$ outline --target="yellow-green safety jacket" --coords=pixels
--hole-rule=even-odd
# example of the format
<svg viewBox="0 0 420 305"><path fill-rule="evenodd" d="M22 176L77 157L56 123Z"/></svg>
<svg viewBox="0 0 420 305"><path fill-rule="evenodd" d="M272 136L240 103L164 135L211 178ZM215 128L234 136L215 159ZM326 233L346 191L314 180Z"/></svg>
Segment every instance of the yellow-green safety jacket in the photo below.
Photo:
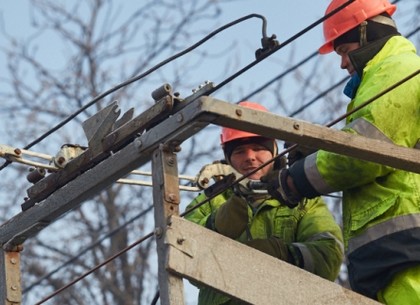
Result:
<svg viewBox="0 0 420 305"><path fill-rule="evenodd" d="M386 286L395 274L411 266L420 265L420 174L405 171L321 150L297 162L290 169L290 173L299 192L304 196L312 197L337 191L343 191L343 233L348 261L349 278L352 288L362 294L375 298L378 291ZM349 116L343 131L411 148L420 148L420 74L387 93L360 110ZM388 40L375 56L364 67L361 81L354 98L348 106L348 112L420 69L420 59L413 44L403 36L394 36Z"/></svg>
<svg viewBox="0 0 420 305"><path fill-rule="evenodd" d="M302 205L294 209L289 208L277 201L269 197L256 208L251 208L252 204L248 206L248 227L237 240L241 242L253 239L265 239L271 237L281 238L287 245L294 259L294 265L332 281L336 279L343 259L342 232L321 197L309 200L305 199ZM195 209L184 217L189 220L212 230L209 219L228 198L233 195L233 191L229 189L208 202ZM233 300L206 287L200 287L198 305L238 304ZM189 204L186 210L190 210L194 206L206 199L205 195L201 194ZM280 279L286 275L279 275Z"/></svg>

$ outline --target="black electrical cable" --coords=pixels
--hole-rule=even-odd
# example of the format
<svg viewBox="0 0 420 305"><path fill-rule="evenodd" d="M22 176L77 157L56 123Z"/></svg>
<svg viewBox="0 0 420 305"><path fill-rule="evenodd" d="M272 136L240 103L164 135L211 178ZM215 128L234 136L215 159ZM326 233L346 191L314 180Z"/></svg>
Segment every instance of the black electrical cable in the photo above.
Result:
<svg viewBox="0 0 420 305"><path fill-rule="evenodd" d="M262 33L264 41L269 39L266 34L266 20L264 16L257 14L250 14L225 25L214 31L195 44L188 48L172 56L145 72L122 83L99 95L77 111L47 132L29 144L24 147L24 149L28 149L37 144L54 132L66 124L78 115L101 99L121 88L141 79L173 60L180 57L193 50L220 32L236 24L248 19L255 17L259 18L263 20ZM213 88L205 93L209 95L222 87L260 62L277 51L295 40L328 18L355 1L356 0L349 0L343 4L302 30L279 45L274 47L270 50L266 50L266 53L260 58L251 63L229 77ZM7 161L0 167L0 171L11 162Z"/></svg>
<svg viewBox="0 0 420 305"><path fill-rule="evenodd" d="M35 304L35 305L39 305L47 301L61 292L78 282L105 265L133 248L146 240L154 235L153 231L147 235L131 244L110 257L101 263L97 265L96 266L64 286L57 290L56 290L49 295L44 298L40 301Z"/></svg>
<svg viewBox="0 0 420 305"><path fill-rule="evenodd" d="M75 283L80 280L107 263L113 259L124 253L136 245L154 235L150 232L148 235L139 241L135 242L112 257L80 277L76 280L64 287L37 304L40 304L44 302ZM402 80L398 83L390 87L386 90L380 93L376 96L367 101L356 109L351 112L347 113L338 119L333 121L326 126L330 127L347 116L363 107L372 102L381 96L392 90L413 77L420 74L420 71L416 71L416 72L406 78ZM274 158L266 164L261 165L262 168L272 162L279 157L284 155L296 147L291 146L280 154ZM159 298L159 291L157 291L152 301L152 304L156 304ZM239 182L248 176L243 176L232 183L232 185ZM210 198L202 202L194 207L194 209L210 200ZM333 88L339 85L347 79L347 77L334 85ZM194 210L192 209L180 214L180 216L183 216ZM310 104L317 99L322 96L326 94L326 91L314 99ZM412 32L414 33L418 31L418 29ZM260 169L260 168L254 170L256 171ZM247 174L250 175L254 172ZM399 0L395 1L398 2Z"/></svg>
<svg viewBox="0 0 420 305"><path fill-rule="evenodd" d="M240 101L249 100L253 96L257 94L285 76L289 73L295 70L307 62L314 58L318 55L318 51L315 51L297 64L291 67L284 72L275 77L264 84L247 95L237 102L237 105ZM304 110L307 106L311 105L324 96L330 91L334 89L339 85L343 83L351 77L347 76L340 81L333 85L328 89L314 98L309 102L291 113L289 116L293 117ZM409 38L415 34L420 30L420 27L417 27L416 29L408 33L405 37ZM395 0L392 4L397 4L400 0Z"/></svg>
<svg viewBox="0 0 420 305"><path fill-rule="evenodd" d="M324 16L303 29L279 45L274 47L266 52L263 57L257 59L246 66L223 81L205 94L211 95L210 94L216 91L254 66L266 58L270 56L276 52L292 42L306 33L330 17L349 5L356 0L349 0L343 4Z"/></svg>
<svg viewBox="0 0 420 305"><path fill-rule="evenodd" d="M124 228L149 212L153 209L153 204L145 210L130 219L121 225L116 228L112 230L89 246L80 251L77 255L72 257L56 268L43 276L36 281L31 284L22 291L23 294L27 293L40 284L46 279L50 278L53 275L59 271L63 268L80 258L80 256L86 253L94 248L100 244L106 239L112 236L122 229Z"/></svg>
<svg viewBox="0 0 420 305"><path fill-rule="evenodd" d="M406 82L411 79L420 74L420 70L417 70L401 80L389 87L379 93L353 109L351 111L347 112L336 119L332 121L325 125L327 127L331 127L340 121L357 111L371 103L382 96L398 87ZM296 148L299 144L293 144L293 145L285 149L277 155L272 158L259 166L245 175L244 175L233 181L233 182L226 186L226 188L232 187L263 168L268 165L272 163L289 152ZM220 190L220 191L205 199L202 202L198 203L193 207L180 214L181 218L194 210L208 202L216 196L222 193L225 190Z"/></svg>
<svg viewBox="0 0 420 305"><path fill-rule="evenodd" d="M335 120L327 125L329 127L333 125L342 119L377 99L378 98L383 95L397 87L406 81L419 74L420 74L420 71L416 71L416 72L380 93L376 96L370 99L363 104L359 107ZM295 148L294 145L285 150L274 158L268 161L247 175L241 177L233 182L231 186L241 181L250 175L261 169L263 167L269 164L279 157L283 156L285 154ZM110 261L111 259L99 265L93 270L90 271L68 285L57 291L41 302L43 302L47 300L68 287L72 285L94 271L95 270ZM251 64L241 70L233 76L227 79L223 83L223 85L229 82L233 79L247 70L255 64L251 63ZM200 203L193 208L195 209L211 200L211 198L207 198L207 199ZM187 210L179 216L184 216L194 209ZM155 296L153 302L156 302L159 297L159 290ZM130 249L140 242L136 242L125 249ZM280 48L276 48L266 56L264 58L270 55ZM111 258L113 259L119 255L125 250L121 251ZM345 7L355 0L350 0L347 4L342 6ZM214 88L213 92L222 86L218 85L220 86ZM154 235L151 232L147 237L148 238ZM220 193L220 192L213 195L212 198ZM261 60L257 60L258 63Z"/></svg>
<svg viewBox="0 0 420 305"><path fill-rule="evenodd" d="M170 57L151 68L145 72L128 80L123 82L99 95L77 111L46 133L26 146L25 145L24 149L28 149L34 145L37 144L53 132L60 128L70 121L85 110L93 105L101 99L114 92L128 85L145 77L163 66L176 59L186 54L195 49L219 33L230 27L246 20L254 17L259 18L263 20L263 37L266 37L265 28L266 30L266 20L264 16L256 14L251 14L246 16L245 16L218 28L218 29L212 32L196 43L182 51Z"/></svg>
<svg viewBox="0 0 420 305"><path fill-rule="evenodd" d="M295 70L307 62L314 58L315 58L318 53L317 52L313 52L312 54L305 58L295 65L291 67L282 73L275 77L244 97L239 101L238 100L237 104L242 101L247 100L249 100L251 97L260 92L288 74L289 73Z"/></svg>
<svg viewBox="0 0 420 305"><path fill-rule="evenodd" d="M159 300L160 295L160 291L158 290L157 290L153 299L151 303L151 305L156 305L158 300Z"/></svg>
<svg viewBox="0 0 420 305"><path fill-rule="evenodd" d="M294 111L288 116L293 117L298 114L304 110L309 106L313 104L317 101L322 97L326 95L331 91L335 89L339 86L343 84L345 82L351 77L347 76L336 83L316 96L311 100L300 107Z"/></svg>
<svg viewBox="0 0 420 305"><path fill-rule="evenodd" d="M219 33L223 31L232 26L251 18L259 18L263 20L262 31L263 39L267 39L266 30L267 22L264 16L257 14L251 14L240 18L225 25L220 27L214 31L207 35L196 43L182 51L170 57L151 68L145 72L128 80L123 82L92 99L89 103L82 107L78 110L48 131L24 147L23 149L28 149L39 143L47 137L65 125L72 120L81 113L98 102L100 100L112 93L128 85L145 77L163 66L176 59L186 54L195 49ZM0 168L0 171L10 164L10 161L6 161Z"/></svg>
<svg viewBox="0 0 420 305"><path fill-rule="evenodd" d="M256 14L250 14L227 24L210 33L198 42L186 49L163 61L147 71L120 84L101 94L60 123L43 135L24 147L24 149L28 149L38 143L73 119L75 117L101 99L115 91L134 82L143 78L154 71L173 60L191 51L199 46L220 32L236 24L255 17L262 19L263 23L262 28L262 33L263 39L267 39L266 31L267 23L264 16ZM73 257L57 268L27 288L24 292L27 292L44 280L64 267L74 261L77 257ZM79 255L85 253L101 242L106 238L117 232L121 228L117 228L102 238L92 245L84 249ZM39 305L76 282L80 280L92 272L93 270L92 270L77 279L70 284L57 291L41 301ZM0 169L1 170L9 164L7 161ZM157 293L157 299L160 297ZM96 271L97 267L94 268Z"/></svg>

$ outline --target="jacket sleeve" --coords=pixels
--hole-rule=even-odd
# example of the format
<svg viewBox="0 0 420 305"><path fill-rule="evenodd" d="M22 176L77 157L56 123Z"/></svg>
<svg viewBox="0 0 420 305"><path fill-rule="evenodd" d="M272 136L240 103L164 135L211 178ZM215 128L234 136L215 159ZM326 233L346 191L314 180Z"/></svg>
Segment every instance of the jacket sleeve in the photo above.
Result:
<svg viewBox="0 0 420 305"><path fill-rule="evenodd" d="M210 203L206 203L196 208L193 208L208 198L203 194L200 194L187 206L185 211L188 213L185 215L185 219L200 225L202 226L206 226L206 223L209 218L214 210L213 205Z"/></svg>
<svg viewBox="0 0 420 305"><path fill-rule="evenodd" d="M346 125L342 130L349 133L357 134L365 137L406 147L417 147L419 140L419 122L418 115L420 91L419 92L420 77L415 77L387 93L382 95L369 104L350 115L347 119ZM349 189L365 185L378 180L396 170L386 166L349 157L322 150L292 165L290 169L290 173L299 192L304 196L311 196ZM415 54L415 49L405 42L406 51L397 56L392 56L392 60L383 60L378 54L365 69L360 86L355 97L348 106L348 111L353 110L397 83L419 68L420 64L419 58ZM402 43L400 38L394 36L386 45Z"/></svg>
<svg viewBox="0 0 420 305"><path fill-rule="evenodd" d="M321 197L311 199L305 199L305 206L306 212L299 222L296 235L296 242L292 243L290 249L296 261L301 261L296 265L310 272L329 280L334 281L338 276L344 255L342 233L339 227L325 203Z"/></svg>
<svg viewBox="0 0 420 305"><path fill-rule="evenodd" d="M319 151L305 158L294 163L289 170L290 174L299 193L304 197L313 198L320 195L349 189L364 185L372 182L377 178L385 176L393 171L393 168L375 163L362 160L326 151L320 150Z"/></svg>

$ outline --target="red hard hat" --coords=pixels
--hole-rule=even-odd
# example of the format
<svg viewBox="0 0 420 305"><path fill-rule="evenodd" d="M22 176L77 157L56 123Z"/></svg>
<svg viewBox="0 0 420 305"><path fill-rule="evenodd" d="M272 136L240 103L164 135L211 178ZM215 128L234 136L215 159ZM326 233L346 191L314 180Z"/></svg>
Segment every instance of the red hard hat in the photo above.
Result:
<svg viewBox="0 0 420 305"><path fill-rule="evenodd" d="M396 6L392 4L387 0L356 0L325 20L323 24L323 29L325 42L319 49L319 54L325 54L333 51L334 49L333 44L334 40L360 24L364 21L380 14L386 12L391 16L396 10ZM348 1L349 0L332 0L325 13L325 16Z"/></svg>
<svg viewBox="0 0 420 305"><path fill-rule="evenodd" d="M240 130L230 128L226 127L223 127L221 133L221 143L222 147L225 143L235 140L244 138L257 137L263 137L260 135ZM268 110L263 106L259 104L252 102L247 101L243 101L238 104L238 105L252 109L268 112Z"/></svg>

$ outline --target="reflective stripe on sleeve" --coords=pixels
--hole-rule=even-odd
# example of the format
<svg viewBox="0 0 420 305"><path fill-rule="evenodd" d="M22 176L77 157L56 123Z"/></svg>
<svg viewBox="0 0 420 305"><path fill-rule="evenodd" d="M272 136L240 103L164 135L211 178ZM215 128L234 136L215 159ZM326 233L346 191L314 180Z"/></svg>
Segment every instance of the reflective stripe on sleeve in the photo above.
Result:
<svg viewBox="0 0 420 305"><path fill-rule="evenodd" d="M309 272L314 273L315 271L315 264L313 256L307 246L303 243L292 243L292 245L298 248L301 253L303 260L303 264L302 268ZM307 242L315 241L320 240L329 240L327 239L333 240L340 246L342 254L343 252L344 254L344 247L342 242L335 236L332 233L328 232L323 232L316 234L307 240Z"/></svg>
<svg viewBox="0 0 420 305"><path fill-rule="evenodd" d="M345 126L352 129L359 133L360 135L371 138L379 140L393 144L393 141L386 136L385 134L374 125L365 119L363 118L359 118ZM420 149L420 138L415 145L412 147L415 149Z"/></svg>
<svg viewBox="0 0 420 305"><path fill-rule="evenodd" d="M348 245L348 250L347 255L349 255L354 251L363 246L369 243L391 234L418 227L420 227L420 214L410 214L396 217L382 223L376 225L368 229L361 235L350 239Z"/></svg>
<svg viewBox="0 0 420 305"><path fill-rule="evenodd" d="M309 272L314 273L315 271L315 266L312 254L311 253L305 244L301 243L293 243L293 246L297 247L301 253L303 260L303 264L302 268Z"/></svg>
<svg viewBox="0 0 420 305"><path fill-rule="evenodd" d="M308 180L316 191L321 194L326 194L337 191L337 190L328 185L319 172L316 164L317 152L306 157L304 163L304 168L305 174Z"/></svg>
<svg viewBox="0 0 420 305"><path fill-rule="evenodd" d="M359 118L345 126L352 129L359 133L361 135L366 137L375 139L383 141L390 143L394 142L390 139L380 130L374 125L370 122L363 118Z"/></svg>

